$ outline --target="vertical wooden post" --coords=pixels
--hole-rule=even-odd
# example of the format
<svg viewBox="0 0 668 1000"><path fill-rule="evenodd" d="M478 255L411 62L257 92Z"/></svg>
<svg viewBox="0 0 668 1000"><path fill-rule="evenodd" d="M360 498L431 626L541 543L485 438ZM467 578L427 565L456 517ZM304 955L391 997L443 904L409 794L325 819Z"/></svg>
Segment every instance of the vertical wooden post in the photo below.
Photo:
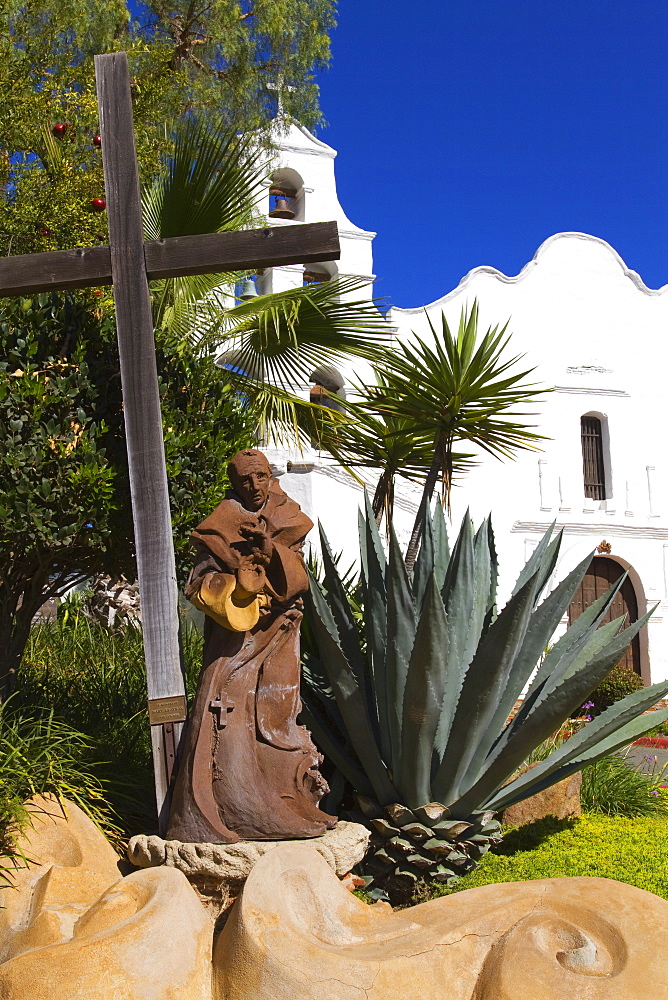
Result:
<svg viewBox="0 0 668 1000"><path fill-rule="evenodd" d="M178 639L178 599L150 298L145 264L140 193L133 126L129 71L125 52L95 56L96 75L111 254L111 263L119 352L145 654L157 801L160 831L165 832L168 814L168 763L166 755L164 723L174 724L170 736L170 761L174 760L174 746L178 744L185 714L185 694Z"/></svg>

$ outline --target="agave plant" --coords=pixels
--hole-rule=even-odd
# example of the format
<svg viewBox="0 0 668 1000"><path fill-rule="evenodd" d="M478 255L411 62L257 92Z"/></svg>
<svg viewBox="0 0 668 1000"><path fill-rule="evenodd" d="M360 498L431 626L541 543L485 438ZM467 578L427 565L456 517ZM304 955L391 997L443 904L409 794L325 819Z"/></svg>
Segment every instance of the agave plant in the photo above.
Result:
<svg viewBox="0 0 668 1000"><path fill-rule="evenodd" d="M642 713L668 693L668 682L643 689L614 704L530 770L521 770L529 754L559 727L615 665L649 614L622 630L623 618L601 624L622 579L585 611L543 656L590 562L590 555L542 599L557 563L561 539L549 529L523 569L506 606L496 614L497 559L490 520L485 520L476 533L467 513L451 555L441 506L425 516L421 547L410 578L395 536L391 535L387 560L367 497L367 514L360 517L363 627L359 628L322 528L323 582L312 579L307 602L307 619L315 650L304 662L304 719L322 750L354 789L357 805L376 833L368 866L381 884L406 888L422 876L448 883L470 869L501 835L496 812L555 783L589 763L622 748L668 716L668 709L642 717ZM517 700L525 692L519 711L511 718Z"/></svg>

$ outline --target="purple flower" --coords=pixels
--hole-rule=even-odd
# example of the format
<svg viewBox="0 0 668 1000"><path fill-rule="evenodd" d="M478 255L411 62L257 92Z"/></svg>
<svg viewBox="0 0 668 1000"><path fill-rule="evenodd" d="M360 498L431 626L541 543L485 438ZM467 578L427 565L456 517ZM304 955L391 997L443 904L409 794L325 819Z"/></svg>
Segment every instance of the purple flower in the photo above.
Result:
<svg viewBox="0 0 668 1000"><path fill-rule="evenodd" d="M595 707L595 703L592 701L588 701L582 706L583 710L587 711L589 709Z"/></svg>

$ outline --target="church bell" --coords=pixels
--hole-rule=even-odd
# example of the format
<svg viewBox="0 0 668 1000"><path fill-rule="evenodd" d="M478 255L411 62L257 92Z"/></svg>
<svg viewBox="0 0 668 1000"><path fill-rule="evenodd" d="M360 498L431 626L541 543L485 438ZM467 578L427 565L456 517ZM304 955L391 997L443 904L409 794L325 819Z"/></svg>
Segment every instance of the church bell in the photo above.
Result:
<svg viewBox="0 0 668 1000"><path fill-rule="evenodd" d="M258 296L257 288L254 280L249 275L244 281L241 292L239 296L240 299L246 301Z"/></svg>
<svg viewBox="0 0 668 1000"><path fill-rule="evenodd" d="M287 199L283 197L277 197L274 209L269 213L269 217L273 218L288 219L295 219L295 213L289 206Z"/></svg>

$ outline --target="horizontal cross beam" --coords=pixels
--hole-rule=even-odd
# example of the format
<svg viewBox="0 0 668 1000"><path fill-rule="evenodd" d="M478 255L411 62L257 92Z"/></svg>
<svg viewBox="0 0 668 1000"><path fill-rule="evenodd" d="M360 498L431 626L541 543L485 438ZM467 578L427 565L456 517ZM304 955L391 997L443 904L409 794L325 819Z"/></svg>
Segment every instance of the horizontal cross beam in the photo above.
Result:
<svg viewBox="0 0 668 1000"><path fill-rule="evenodd" d="M335 260L341 256L336 222L325 222L300 225L270 227L262 229L168 238L143 244L148 280L205 273L247 272L267 267ZM110 246L98 246L0 258L0 297L112 284L112 275Z"/></svg>

